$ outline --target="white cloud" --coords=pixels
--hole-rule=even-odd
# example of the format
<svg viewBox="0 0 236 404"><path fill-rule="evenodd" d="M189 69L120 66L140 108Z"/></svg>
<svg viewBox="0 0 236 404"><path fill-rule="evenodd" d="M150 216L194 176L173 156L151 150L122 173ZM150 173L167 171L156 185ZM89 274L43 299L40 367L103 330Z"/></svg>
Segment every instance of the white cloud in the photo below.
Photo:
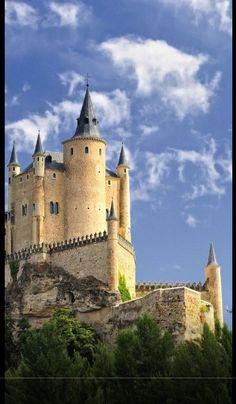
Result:
<svg viewBox="0 0 236 404"><path fill-rule="evenodd" d="M196 226L198 222L197 220L193 215L189 214L186 219L186 223L191 227L193 228L196 227Z"/></svg>
<svg viewBox="0 0 236 404"><path fill-rule="evenodd" d="M143 124L138 126L141 131L141 136L146 137L151 135L159 131L159 127L157 125L155 126L150 126Z"/></svg>
<svg viewBox="0 0 236 404"><path fill-rule="evenodd" d="M62 3L51 1L48 6L50 10L50 14L49 14L47 19L44 24L46 26L56 26L63 27L68 26L73 28L77 28L77 27L85 22L87 22L90 17L91 13L91 9L83 3L79 1L73 2L66 2Z"/></svg>
<svg viewBox="0 0 236 404"><path fill-rule="evenodd" d="M184 52L170 45L166 41L148 39L121 37L117 38L113 38L100 44L100 49L110 57L121 74L128 74L130 78L136 81L137 85L137 95L149 96L156 92L160 97L163 103L174 110L179 119L183 119L189 114L195 114L200 112L207 113L210 106L210 101L219 82L221 77L220 72L216 72L211 81L203 83L198 76L200 68L208 61L208 56L203 54L193 55Z"/></svg>
<svg viewBox="0 0 236 404"><path fill-rule="evenodd" d="M229 0L169 0L160 0L160 2L168 6L172 6L176 9L184 10L188 9L192 12L195 18L196 24L201 18L206 17L208 20L208 22L211 26L229 34L232 35L232 19L231 12L232 14L231 1Z"/></svg>
<svg viewBox="0 0 236 404"><path fill-rule="evenodd" d="M14 138L18 144L18 150L24 150L31 153L35 143L38 129L40 129L42 138L44 142L50 137L56 138L61 130L62 130L68 133L68 137L73 135L76 125L76 119L80 112L82 103L74 102L67 99L56 104L52 104L48 103L48 108L42 115L36 114L31 114L26 118L13 122L8 122L5 127L7 135L9 136L10 144ZM124 92L117 89L109 93L104 93L92 92L91 96L96 114L101 123L101 129L115 127L121 123L126 122L129 118L130 114L129 109L129 100Z"/></svg>
<svg viewBox="0 0 236 404"><path fill-rule="evenodd" d="M30 84L27 82L25 82L22 87L22 91L25 92L29 91L31 88Z"/></svg>
<svg viewBox="0 0 236 404"><path fill-rule="evenodd" d="M225 194L225 186L227 182L231 181L231 157L229 153L225 156L218 156L216 144L212 137L199 151L193 150L188 150L170 149L169 151L158 154L147 152L142 154L142 162L143 160L142 171L137 172L133 186L132 199L150 201L155 197L155 192L158 188L167 189L167 183L166 178L171 174L177 170L178 174L178 180L184 184L186 192L183 195L184 200L188 201L207 196L215 196L219 197ZM139 155L135 158L139 161L141 157ZM169 187L172 182L168 181Z"/></svg>
<svg viewBox="0 0 236 404"><path fill-rule="evenodd" d="M38 25L39 19L38 15L37 10L28 4L24 2L8 1L6 1L5 6L5 20L6 24L10 25L21 26L29 26L32 28L36 29Z"/></svg>
<svg viewBox="0 0 236 404"><path fill-rule="evenodd" d="M75 92L79 84L85 84L85 80L84 76L81 75L72 70L73 71L67 71L60 74L59 73L59 77L60 79L62 84L66 87L68 86L68 95L70 96L74 95Z"/></svg>

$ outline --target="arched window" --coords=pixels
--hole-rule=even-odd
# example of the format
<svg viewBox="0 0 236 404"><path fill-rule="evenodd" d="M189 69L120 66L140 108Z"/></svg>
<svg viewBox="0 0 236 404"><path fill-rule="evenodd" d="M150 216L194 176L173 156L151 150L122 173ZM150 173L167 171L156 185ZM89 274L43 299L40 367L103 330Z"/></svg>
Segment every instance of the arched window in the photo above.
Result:
<svg viewBox="0 0 236 404"><path fill-rule="evenodd" d="M39 157L37 157L37 161L39 161Z"/></svg>
<svg viewBox="0 0 236 404"><path fill-rule="evenodd" d="M56 178L56 173L53 173L53 178Z"/></svg>
<svg viewBox="0 0 236 404"><path fill-rule="evenodd" d="M55 208L55 214L58 214L59 212L59 204L57 201L54 206Z"/></svg>
<svg viewBox="0 0 236 404"><path fill-rule="evenodd" d="M108 181L108 185L111 185L111 181L109 179Z"/></svg>
<svg viewBox="0 0 236 404"><path fill-rule="evenodd" d="M102 150L103 149L99 148L99 155L102 155Z"/></svg>
<svg viewBox="0 0 236 404"><path fill-rule="evenodd" d="M54 204L51 200L50 205L50 213L53 214L54 214Z"/></svg>
<svg viewBox="0 0 236 404"><path fill-rule="evenodd" d="M70 154L73 155L73 148L70 148Z"/></svg>
<svg viewBox="0 0 236 404"><path fill-rule="evenodd" d="M89 153L89 149L87 145L85 148L85 153L88 154Z"/></svg>
<svg viewBox="0 0 236 404"><path fill-rule="evenodd" d="M15 171L15 167L13 167L13 171Z"/></svg>
<svg viewBox="0 0 236 404"><path fill-rule="evenodd" d="M87 117L85 117L84 122L86 124L90 123L89 122L89 118Z"/></svg>
<svg viewBox="0 0 236 404"><path fill-rule="evenodd" d="M126 173L126 169L124 169L124 173Z"/></svg>

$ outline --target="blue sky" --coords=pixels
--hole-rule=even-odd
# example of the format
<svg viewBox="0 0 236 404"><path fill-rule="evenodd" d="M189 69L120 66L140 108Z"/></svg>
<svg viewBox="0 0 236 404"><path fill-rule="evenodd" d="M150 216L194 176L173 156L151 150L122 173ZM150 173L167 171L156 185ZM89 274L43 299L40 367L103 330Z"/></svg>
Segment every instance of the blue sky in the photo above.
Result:
<svg viewBox="0 0 236 404"><path fill-rule="evenodd" d="M204 281L204 267L207 261L209 245L213 239L217 258L222 270L224 308L231 308L232 302L231 166L231 0L159 0L39 1L14 1L6 0L6 87L5 92L6 114L6 160L8 161L13 139L15 139L22 168L30 162L38 130L40 129L45 149L62 151L61 142L73 135L85 89L85 76L89 75L91 96L100 126L101 133L107 142L107 166L115 170L122 140L125 145L131 168L132 226L132 236L137 258L137 281ZM224 310L225 321L231 325L231 315Z"/></svg>

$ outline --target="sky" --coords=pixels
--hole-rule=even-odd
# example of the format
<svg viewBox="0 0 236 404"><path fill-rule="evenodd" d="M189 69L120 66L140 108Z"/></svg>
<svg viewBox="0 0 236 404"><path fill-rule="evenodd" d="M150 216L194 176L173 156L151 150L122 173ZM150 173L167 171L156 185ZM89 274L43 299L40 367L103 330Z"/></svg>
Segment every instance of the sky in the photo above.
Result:
<svg viewBox="0 0 236 404"><path fill-rule="evenodd" d="M5 79L5 94L6 164L9 159L13 140L15 140L19 159L22 169L30 164L39 128L45 150L62 151L62 141L71 137L74 133L85 91L86 78L88 74L91 95L101 134L107 143L107 166L115 171L122 141L130 163L131 177L132 241L136 250L137 281L184 282L204 282L204 268L207 262L210 241L213 241L217 260L221 267L224 311L225 322L231 327L231 314L226 311L232 308L232 196L231 142L232 138L231 93L231 44L231 0L111 0L65 1L36 0L20 1L6 0L5 5Z"/></svg>

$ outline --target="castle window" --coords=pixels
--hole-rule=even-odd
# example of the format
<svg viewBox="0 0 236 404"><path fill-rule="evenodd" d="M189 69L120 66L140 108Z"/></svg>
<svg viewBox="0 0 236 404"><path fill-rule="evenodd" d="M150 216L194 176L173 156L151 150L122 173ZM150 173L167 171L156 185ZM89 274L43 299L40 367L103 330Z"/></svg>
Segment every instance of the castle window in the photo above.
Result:
<svg viewBox="0 0 236 404"><path fill-rule="evenodd" d="M27 204L23 205L22 206L22 216L26 216L27 214Z"/></svg>
<svg viewBox="0 0 236 404"><path fill-rule="evenodd" d="M21 176L20 181L21 183L23 179L23 178Z"/></svg>
<svg viewBox="0 0 236 404"><path fill-rule="evenodd" d="M29 179L29 175L27 175L27 181Z"/></svg>
<svg viewBox="0 0 236 404"><path fill-rule="evenodd" d="M56 178L56 173L53 173L53 178Z"/></svg>
<svg viewBox="0 0 236 404"><path fill-rule="evenodd" d="M89 118L87 117L85 117L84 122L86 124L90 123L89 122Z"/></svg>
<svg viewBox="0 0 236 404"><path fill-rule="evenodd" d="M92 121L95 126L97 123L96 117L95 119L94 117Z"/></svg>
<svg viewBox="0 0 236 404"><path fill-rule="evenodd" d="M70 149L70 154L73 155L73 148Z"/></svg>
<svg viewBox="0 0 236 404"><path fill-rule="evenodd" d="M15 167L13 167L13 171L15 171Z"/></svg>
<svg viewBox="0 0 236 404"><path fill-rule="evenodd" d="M35 204L34 202L32 206L33 208L33 213L35 210Z"/></svg>
<svg viewBox="0 0 236 404"><path fill-rule="evenodd" d="M39 161L39 157L37 157L37 161Z"/></svg>
<svg viewBox="0 0 236 404"><path fill-rule="evenodd" d="M87 145L85 148L85 153L88 154L89 153L89 149Z"/></svg>
<svg viewBox="0 0 236 404"><path fill-rule="evenodd" d="M111 185L111 181L109 179L108 181L108 185Z"/></svg>
<svg viewBox="0 0 236 404"><path fill-rule="evenodd" d="M9 178L9 184L11 184L11 178Z"/></svg>
<svg viewBox="0 0 236 404"><path fill-rule="evenodd" d="M59 212L59 204L57 201L54 206L55 215L56 214L60 213Z"/></svg>
<svg viewBox="0 0 236 404"><path fill-rule="evenodd" d="M50 213L53 214L54 214L54 204L51 200L50 205Z"/></svg>
<svg viewBox="0 0 236 404"><path fill-rule="evenodd" d="M52 161L52 156L50 155L48 155L45 160L46 160L47 163L51 163Z"/></svg>
<svg viewBox="0 0 236 404"><path fill-rule="evenodd" d="M126 169L124 169L124 173L126 173Z"/></svg>
<svg viewBox="0 0 236 404"><path fill-rule="evenodd" d="M102 150L103 149L99 148L99 155L102 155Z"/></svg>

